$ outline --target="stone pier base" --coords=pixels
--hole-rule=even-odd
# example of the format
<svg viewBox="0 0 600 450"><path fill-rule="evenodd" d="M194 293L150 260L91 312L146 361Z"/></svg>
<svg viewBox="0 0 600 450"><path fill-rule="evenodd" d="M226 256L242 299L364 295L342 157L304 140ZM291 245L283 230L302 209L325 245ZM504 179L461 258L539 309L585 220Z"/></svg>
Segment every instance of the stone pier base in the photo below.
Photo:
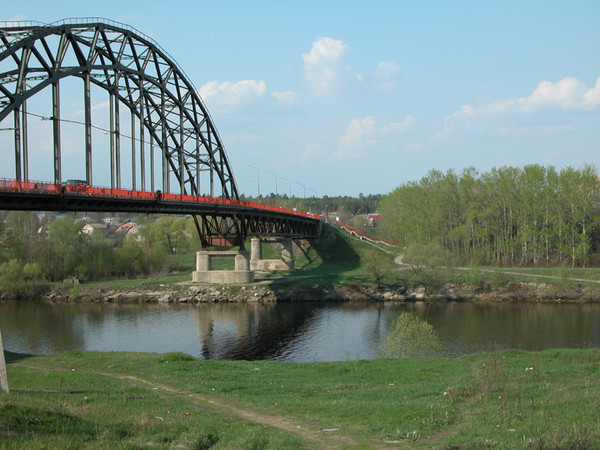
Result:
<svg viewBox="0 0 600 450"><path fill-rule="evenodd" d="M282 248L282 255L281 259L262 259L262 255L261 240L257 238L251 238L251 247L250 270L266 271L287 270L294 270L293 249L293 242L291 238L285 238L281 240Z"/></svg>
<svg viewBox="0 0 600 450"><path fill-rule="evenodd" d="M196 253L196 269L192 274L192 278L193 282L198 282L216 284L244 284L254 282L254 271L250 269L249 255L247 251L243 250L237 251L213 251L201 250ZM212 257L235 257L235 263L234 270L212 270Z"/></svg>

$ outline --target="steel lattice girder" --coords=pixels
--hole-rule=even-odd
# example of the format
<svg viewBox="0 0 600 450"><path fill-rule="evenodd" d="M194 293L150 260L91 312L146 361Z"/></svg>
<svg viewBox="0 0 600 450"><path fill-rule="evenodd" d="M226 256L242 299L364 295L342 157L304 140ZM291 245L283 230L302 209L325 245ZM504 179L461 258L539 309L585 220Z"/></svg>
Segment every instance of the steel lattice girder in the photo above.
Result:
<svg viewBox="0 0 600 450"><path fill-rule="evenodd" d="M64 21L50 24L30 23L0 24L0 63L4 69L11 60L13 68L0 73L0 122L12 112L19 109L24 101L63 78L73 76L84 78L114 94L117 100L128 107L144 125L145 129L162 150L170 168L180 184L182 193L201 195L196 178L200 170L209 170L218 176L224 198L238 199L239 195L228 159L215 127L194 86L170 56L152 40L126 25L96 19L82 20L76 22ZM52 39L59 40L54 49Z"/></svg>
<svg viewBox="0 0 600 450"><path fill-rule="evenodd" d="M143 200L128 198L92 196L64 193L33 194L14 191L16 192L2 192L0 209L5 210L85 211L92 212L125 212L199 215L202 219L201 239L222 238L232 241L236 245L241 245L247 236L263 236L318 237L319 233L320 221L315 219L282 212L276 218L271 213L247 207L237 207L220 204L208 204L199 202Z"/></svg>

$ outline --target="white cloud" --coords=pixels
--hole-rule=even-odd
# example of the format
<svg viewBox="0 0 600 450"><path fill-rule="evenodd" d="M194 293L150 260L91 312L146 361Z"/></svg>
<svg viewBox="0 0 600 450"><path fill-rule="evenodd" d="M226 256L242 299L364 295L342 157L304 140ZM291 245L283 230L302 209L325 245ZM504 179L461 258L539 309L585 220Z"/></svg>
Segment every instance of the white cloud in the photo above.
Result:
<svg viewBox="0 0 600 450"><path fill-rule="evenodd" d="M214 81L209 82L202 86L198 91L199 95L208 106L210 110L217 110L223 112L232 112L238 110L248 104L255 102L267 94L267 86L264 81L246 80L233 83L228 81L221 83Z"/></svg>
<svg viewBox="0 0 600 450"><path fill-rule="evenodd" d="M290 90L279 92L272 92L270 95L280 102L286 105L293 106L301 103L301 99L299 94Z"/></svg>
<svg viewBox="0 0 600 450"><path fill-rule="evenodd" d="M302 103L302 97L297 93L290 90L278 92L269 92L267 85L264 81L246 80L236 82L226 82L220 83L216 81L208 82L197 91L201 98L206 104L210 111L225 113L234 113L247 111L251 109L256 112L259 110L263 111L274 108L278 110L282 108L287 109L298 106Z"/></svg>
<svg viewBox="0 0 600 450"><path fill-rule="evenodd" d="M600 76L597 80L595 87L589 89L584 83L573 77L567 77L555 83L547 81L540 82L530 96L520 98L499 100L482 106L463 105L458 112L444 119L447 124L463 123L472 124L478 120L520 114L544 113L555 111L587 111L594 110L600 106Z"/></svg>
<svg viewBox="0 0 600 450"><path fill-rule="evenodd" d="M355 159L361 156L364 151L376 145L381 145L388 147L384 142L385 141L406 132L417 122L412 116L406 116L405 121L386 123L381 123L374 117L370 116L365 118L354 118L349 124L344 135L340 137L337 151L332 156L336 159L346 158Z"/></svg>
<svg viewBox="0 0 600 450"><path fill-rule="evenodd" d="M380 62L374 71L367 73L360 73L354 68L350 56L350 47L342 41L327 37L322 37L313 42L311 50L307 53L302 53L306 83L312 94L318 96L333 97L362 88L376 89L388 91L394 88L401 72L400 66L395 61L386 61Z"/></svg>
<svg viewBox="0 0 600 450"><path fill-rule="evenodd" d="M383 90L388 91L394 88L397 82L399 76L401 72L401 68L396 62L392 61L386 61L384 62L380 62L378 65L375 77L377 86L378 87Z"/></svg>
<svg viewBox="0 0 600 450"><path fill-rule="evenodd" d="M334 96L338 94L343 90L345 85L353 78L350 63L348 58L349 48L344 42L327 37L323 37L313 42L312 47L309 53L303 53L304 67L306 80L309 88L315 95L324 96Z"/></svg>

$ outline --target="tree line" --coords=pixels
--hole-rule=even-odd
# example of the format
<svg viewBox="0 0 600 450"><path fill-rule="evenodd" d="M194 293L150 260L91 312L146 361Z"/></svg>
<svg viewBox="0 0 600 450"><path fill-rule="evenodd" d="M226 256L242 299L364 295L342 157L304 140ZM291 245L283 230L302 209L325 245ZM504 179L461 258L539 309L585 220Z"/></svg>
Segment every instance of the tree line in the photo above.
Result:
<svg viewBox="0 0 600 450"><path fill-rule="evenodd" d="M377 212L377 206L381 196L380 194L371 194L365 195L361 193L356 197L348 196L337 196L309 197L305 198L295 197L289 197L285 194L276 195L272 193L268 195L256 197L242 194L240 200L249 201L270 206L277 206L288 209L294 209L304 212L310 212L319 215L324 215L328 213L335 212L346 219L359 214L365 214Z"/></svg>
<svg viewBox="0 0 600 450"><path fill-rule="evenodd" d="M183 217L163 216L144 225L136 235L119 236L107 236L97 232L90 234L81 233L85 222L71 215L56 215L50 214L39 216L35 212L11 211L0 224L0 292L12 297L31 296L31 291L45 282L55 282L74 277L83 280L94 280L121 277L132 277L181 269L190 262L185 256L199 249L200 243L192 219Z"/></svg>
<svg viewBox="0 0 600 450"><path fill-rule="evenodd" d="M458 174L452 170L445 172L432 170L420 180L404 184L382 198L379 207L382 217L382 227L388 237L404 245L435 243L450 251L463 263L510 265L550 266L566 264L583 267L600 264L600 186L596 169L590 165L577 170L570 167L559 170L551 166L529 165L522 168L510 167L495 168L485 173L480 173L473 168L467 168Z"/></svg>

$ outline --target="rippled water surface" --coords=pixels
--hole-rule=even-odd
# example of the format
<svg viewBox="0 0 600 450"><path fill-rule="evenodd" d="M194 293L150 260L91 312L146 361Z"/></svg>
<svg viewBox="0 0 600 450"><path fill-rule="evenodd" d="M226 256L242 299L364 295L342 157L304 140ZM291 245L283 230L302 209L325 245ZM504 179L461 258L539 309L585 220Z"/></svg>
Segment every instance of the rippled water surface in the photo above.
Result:
<svg viewBox="0 0 600 450"><path fill-rule="evenodd" d="M319 303L171 305L58 304L52 305L39 302L5 302L0 305L0 326L5 349L13 352L48 354L74 349L107 351L182 352L204 359L259 359L293 361L328 361L376 357L380 342L401 311L410 310L430 322L439 333L443 355L452 356L482 351L513 348L532 350L559 347L600 347L600 304L496 304L448 303L375 304Z"/></svg>

